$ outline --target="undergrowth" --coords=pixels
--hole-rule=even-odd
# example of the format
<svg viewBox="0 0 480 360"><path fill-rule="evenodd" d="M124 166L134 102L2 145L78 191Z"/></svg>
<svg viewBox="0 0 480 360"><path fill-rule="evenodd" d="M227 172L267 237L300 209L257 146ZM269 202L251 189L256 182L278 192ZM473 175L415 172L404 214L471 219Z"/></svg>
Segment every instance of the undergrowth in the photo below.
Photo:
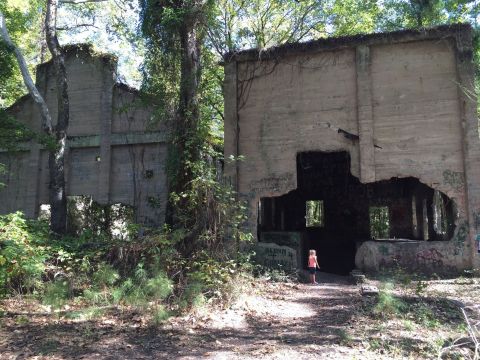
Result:
<svg viewBox="0 0 480 360"><path fill-rule="evenodd" d="M242 277L249 278L251 269L246 257L234 256L223 251L198 250L186 257L176 248L183 238L182 232L168 229L146 229L142 236L134 236L115 238L108 234L87 229L81 233L61 238L51 237L46 220L26 220L20 212L0 217L0 297L19 295L32 296L54 311L62 310L62 314L71 304L75 308L65 316L75 318L89 318L102 315L104 307L123 306L137 309L148 315L154 323L160 323L173 314L183 313L208 304L227 304L234 300L241 290Z"/></svg>
<svg viewBox="0 0 480 360"><path fill-rule="evenodd" d="M400 269L377 275L379 292L377 296L364 298L361 310L366 322L374 322L376 329L367 337L368 349L388 354L393 357L408 357L417 356L429 358L436 358L440 351L450 344L455 337L467 336L463 317L458 304L444 297L431 295L427 290L429 282L426 277L410 273ZM449 358L455 358L457 353L452 351Z"/></svg>

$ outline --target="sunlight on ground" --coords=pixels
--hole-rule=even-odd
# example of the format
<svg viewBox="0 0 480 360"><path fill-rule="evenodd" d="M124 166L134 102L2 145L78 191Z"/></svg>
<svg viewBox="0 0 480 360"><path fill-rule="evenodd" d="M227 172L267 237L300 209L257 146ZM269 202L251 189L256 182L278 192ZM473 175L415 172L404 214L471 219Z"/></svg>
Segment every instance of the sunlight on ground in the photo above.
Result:
<svg viewBox="0 0 480 360"><path fill-rule="evenodd" d="M281 300L276 300L273 303L271 300L257 296L246 296L239 299L230 309L220 313L216 313L209 316L208 327L212 329L245 329L249 327L246 317L249 316L257 317L260 319L268 317L273 317L277 319L284 319L307 318L315 316L317 313L311 306L304 304ZM242 312L237 310L242 308Z"/></svg>

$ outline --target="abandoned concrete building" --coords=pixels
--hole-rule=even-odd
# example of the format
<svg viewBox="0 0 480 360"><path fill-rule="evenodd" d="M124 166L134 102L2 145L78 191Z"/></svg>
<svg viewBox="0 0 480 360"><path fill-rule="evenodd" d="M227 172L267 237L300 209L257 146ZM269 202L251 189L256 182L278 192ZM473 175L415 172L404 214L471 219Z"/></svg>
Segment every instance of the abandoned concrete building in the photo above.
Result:
<svg viewBox="0 0 480 360"><path fill-rule="evenodd" d="M286 267L305 267L309 249L316 249L322 271L345 274L356 267L368 272L399 265L411 270L443 273L480 267L480 145L474 88L471 28L466 25L454 25L419 31L405 31L318 40L304 43L289 44L265 50L248 50L231 54L225 65L225 158L233 160L226 163L225 172L233 181L241 199L248 202L248 221L246 226L259 240L257 250L266 264L282 264Z"/></svg>
<svg viewBox="0 0 480 360"><path fill-rule="evenodd" d="M70 103L70 119L66 159L66 172L67 196L86 195L101 204L120 204L133 206L135 210L135 221L155 226L163 223L167 196L165 165L166 153L165 132L160 125L151 124L151 111L140 103L137 91L117 82L116 70L117 62L112 56L94 53L89 45L68 46L66 58ZM32 142L21 146L15 153L0 152L0 163L6 164L6 174L0 175L0 182L7 185L0 190L0 214L21 210L29 217L37 217L41 204L48 204L48 153L40 144ZM56 88L52 63L48 62L37 67L36 84L51 110L52 116L55 120L57 107ZM8 111L31 129L40 132L41 128L40 114L29 95L18 100Z"/></svg>
<svg viewBox="0 0 480 360"><path fill-rule="evenodd" d="M266 50L248 50L232 54L225 65L225 175L230 178L240 197L248 203L248 220L245 226L259 240L257 249L265 265L305 268L308 249L316 249L323 271L345 274L356 267L369 272L399 265L411 270L442 273L480 267L480 144L473 82L474 77L471 29L464 24L419 31L409 31L317 40L305 43L289 44ZM163 224L167 197L165 166L167 148L165 127L150 123L152 111L138 101L139 97L135 90L116 82L116 61L112 57L93 53L89 46L73 46L66 52L71 113L66 168L67 196L88 195L101 204L122 204L134 207L137 222L152 225ZM48 203L48 153L40 144L24 144L14 153L0 151L0 163L6 164L7 172L0 179L6 186L0 190L0 214L22 209L29 218L38 216L40 205ZM36 83L56 118L56 92L51 62L38 66ZM31 98L26 95L8 110L33 130L40 131L40 116Z"/></svg>

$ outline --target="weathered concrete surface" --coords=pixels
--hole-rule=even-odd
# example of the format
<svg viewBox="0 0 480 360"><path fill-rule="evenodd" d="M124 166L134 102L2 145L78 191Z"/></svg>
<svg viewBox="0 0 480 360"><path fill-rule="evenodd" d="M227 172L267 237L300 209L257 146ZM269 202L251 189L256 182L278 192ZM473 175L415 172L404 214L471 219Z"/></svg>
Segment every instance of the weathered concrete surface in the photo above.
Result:
<svg viewBox="0 0 480 360"><path fill-rule="evenodd" d="M389 243L389 254L412 253L413 258L393 257L407 267L414 268L424 260L414 255L430 249L439 253L442 267L458 270L480 266L480 256L477 252L474 240L480 229L480 146L473 85L471 30L468 26L457 25L418 32L411 31L323 40L284 46L261 52L252 50L233 55L225 67L225 157L243 155L245 161L226 163L226 174L234 180L240 196L249 202L249 218L246 229L257 234L257 208L260 198L284 195L297 187L296 159L298 153L312 151L348 151L351 159L351 173L365 183L395 178L414 177L423 183L444 193L456 203L458 214L455 233L450 241L407 244ZM381 243L365 242L357 252L357 264L362 268L379 268ZM392 266L394 262L391 256L383 265ZM348 138L345 132L356 136Z"/></svg>
<svg viewBox="0 0 480 360"><path fill-rule="evenodd" d="M282 263L285 269L289 269L298 267L302 267L302 265L305 261L303 254L306 250L304 244L301 233L297 232L262 232L259 245L260 249L267 244L273 244L269 247L278 246L292 250L287 252L289 260ZM275 259L275 252L258 251L259 248L257 246L257 261L261 264L266 265L271 264L274 259L270 258L273 253ZM289 256L293 252L295 258L293 259ZM288 262L288 266L284 265Z"/></svg>
<svg viewBox="0 0 480 360"><path fill-rule="evenodd" d="M116 60L110 56L94 54L89 46L69 47L66 61L70 101L70 123L68 131L68 148L66 158L67 196L86 195L103 204L121 203L135 207L136 221L143 224L156 225L163 223L167 194L165 168L166 156L165 131L160 125L151 123L151 110L140 103L137 92L125 85L116 83ZM0 214L20 210L30 217L37 217L40 204L48 203L48 152L38 144L30 143L20 145L21 152L13 153L0 152L0 162L7 165L7 174L0 178L7 186L0 190ZM51 110L52 116L56 120L56 87L50 62L39 66L37 73L37 84ZM40 131L40 115L27 95L10 108L10 113L36 131Z"/></svg>
<svg viewBox="0 0 480 360"><path fill-rule="evenodd" d="M455 248L448 242L428 242L422 241L400 242L401 241L393 242L384 241L382 242L366 242L358 249L356 262L358 267L368 272L374 272L388 269L398 265L402 266L414 271L433 273L443 275L456 272L464 267L465 259L457 254Z"/></svg>
<svg viewBox="0 0 480 360"><path fill-rule="evenodd" d="M258 242L256 248L256 260L258 263L267 267L280 269L289 271L297 269L298 264L297 259L297 251L287 246L282 246L272 243Z"/></svg>

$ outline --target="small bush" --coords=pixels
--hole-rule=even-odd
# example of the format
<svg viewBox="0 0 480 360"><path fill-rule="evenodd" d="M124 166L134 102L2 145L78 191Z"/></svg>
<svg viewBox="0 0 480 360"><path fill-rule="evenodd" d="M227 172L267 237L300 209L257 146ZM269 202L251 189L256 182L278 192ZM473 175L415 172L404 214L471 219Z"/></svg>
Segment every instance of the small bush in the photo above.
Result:
<svg viewBox="0 0 480 360"><path fill-rule="evenodd" d="M151 302L155 302L162 301L171 294L173 290L173 286L172 282L164 272L160 271L154 274L148 271L144 268L141 262L134 271L133 276L122 279L118 273L111 265L105 264L101 264L98 271L94 275L94 284L83 292L85 298L94 304L109 304L111 303L118 304L122 303L135 306L145 307Z"/></svg>
<svg viewBox="0 0 480 360"><path fill-rule="evenodd" d="M41 286L41 277L45 270L45 261L47 258L46 248L40 245L43 242L48 238L48 227L45 223L27 221L20 212L0 216L0 296L4 296L13 290L23 294L28 291Z"/></svg>
<svg viewBox="0 0 480 360"><path fill-rule="evenodd" d="M405 330L409 331L413 331L415 328L415 327L414 323L410 320L407 319L403 321L403 323Z"/></svg>
<svg viewBox="0 0 480 360"><path fill-rule="evenodd" d="M152 320L155 325L157 325L163 322L169 318L171 314L166 309L163 305L158 305L153 309L152 314Z"/></svg>
<svg viewBox="0 0 480 360"><path fill-rule="evenodd" d="M436 315L435 315L433 310L426 304L421 303L419 304L413 304L410 309L414 316L415 322L421 325L425 326L429 328L435 328L440 326L440 322Z"/></svg>
<svg viewBox="0 0 480 360"><path fill-rule="evenodd" d="M66 304L70 296L70 286L68 280L63 279L59 280L46 284L43 297L43 303L50 306L55 309L59 309Z"/></svg>
<svg viewBox="0 0 480 360"><path fill-rule="evenodd" d="M97 271L93 275L93 280L95 285L99 287L105 287L113 285L121 278L118 273L111 265L104 263L100 263Z"/></svg>
<svg viewBox="0 0 480 360"><path fill-rule="evenodd" d="M418 296L423 296L424 293L428 286L428 283L424 281L420 280L416 282L415 290L415 294Z"/></svg>
<svg viewBox="0 0 480 360"><path fill-rule="evenodd" d="M343 329L339 329L338 332L339 339L341 344L345 346L350 346L353 342L354 341L352 336L351 336L347 330Z"/></svg>
<svg viewBox="0 0 480 360"><path fill-rule="evenodd" d="M182 311L186 310L190 308L196 308L200 307L205 304L206 300L204 293L206 289L203 283L198 281L193 281L187 284L179 300L179 307Z"/></svg>
<svg viewBox="0 0 480 360"><path fill-rule="evenodd" d="M393 283L386 283L383 289L380 290L378 296L378 301L373 310L373 314L380 316L387 316L398 315L405 312L408 307L405 301L394 296L391 292L393 289Z"/></svg>
<svg viewBox="0 0 480 360"><path fill-rule="evenodd" d="M173 285L171 281L165 273L160 273L147 280L145 286L145 290L148 296L153 299L158 300L163 300L172 293Z"/></svg>
<svg viewBox="0 0 480 360"><path fill-rule="evenodd" d="M96 288L92 288L88 289L85 289L83 293L84 298L89 302L92 304L99 305L106 305L110 303L111 299L110 292L104 290L100 290Z"/></svg>

